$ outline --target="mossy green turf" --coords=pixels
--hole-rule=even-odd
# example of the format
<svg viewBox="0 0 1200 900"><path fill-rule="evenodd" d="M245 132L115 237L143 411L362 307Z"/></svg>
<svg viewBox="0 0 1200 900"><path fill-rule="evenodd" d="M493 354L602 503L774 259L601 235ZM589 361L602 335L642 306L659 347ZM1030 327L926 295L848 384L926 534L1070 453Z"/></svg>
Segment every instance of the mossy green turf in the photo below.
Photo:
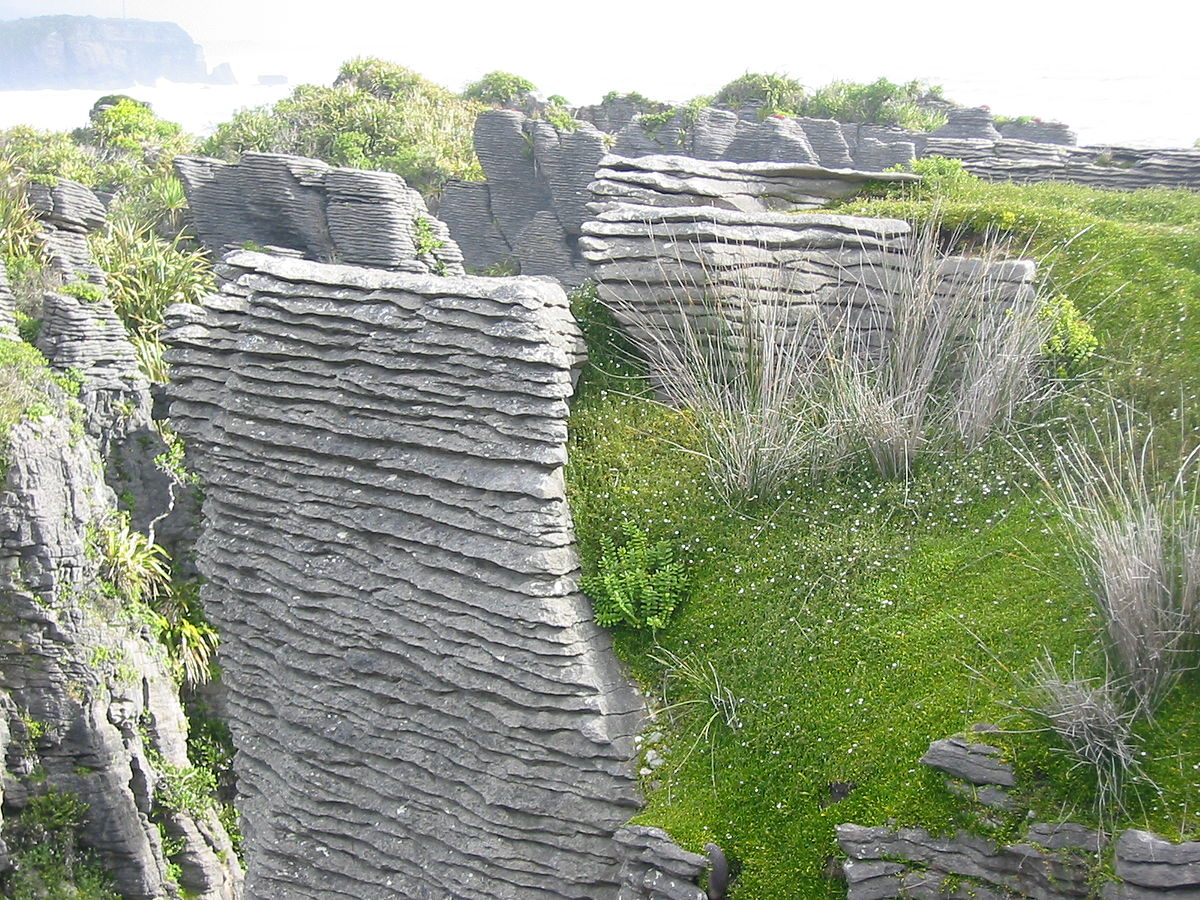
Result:
<svg viewBox="0 0 1200 900"><path fill-rule="evenodd" d="M580 312L594 357L573 408L567 483L586 573L596 565L599 535L615 535L625 520L675 544L690 573L690 591L669 626L654 635L617 629L616 650L659 704L699 700L662 715L647 730L663 732L665 764L645 779L648 805L638 821L662 826L693 850L714 839L742 866L731 897L759 899L844 896L845 886L826 877L837 823L919 825L944 833L963 826L1004 839L1017 838L1022 822L986 827L919 760L930 742L980 722L995 722L1007 733L991 736L1015 762L1026 799L1042 817L1093 821L1093 782L1022 711L1035 662L1046 654L1083 678L1102 674L1098 621L1066 539L1020 458L1004 449L923 465L906 485L854 473L819 485L796 482L780 495L732 508L715 496L692 444L688 415L654 404L608 346L592 308ZM982 226L995 222L1033 235L1033 255L1053 252L1057 285L1085 310L1102 335L1101 374L1109 388L1164 419L1194 395L1200 382L1200 354L1185 337L1200 287L1200 240L1189 215L1200 221L1200 197L1170 192L1109 194L1061 185L984 185L971 181L941 203L944 216ZM1200 678L1191 672L1151 725L1141 725L1145 772L1157 786L1137 785L1126 792L1129 809L1113 824L1146 826L1173 838L1200 836ZM738 700L739 728L715 717L701 686L668 681L654 642L672 653L707 666ZM877 216L928 212L928 197L862 201L853 211ZM855 783L846 799L832 801L834 783Z"/></svg>

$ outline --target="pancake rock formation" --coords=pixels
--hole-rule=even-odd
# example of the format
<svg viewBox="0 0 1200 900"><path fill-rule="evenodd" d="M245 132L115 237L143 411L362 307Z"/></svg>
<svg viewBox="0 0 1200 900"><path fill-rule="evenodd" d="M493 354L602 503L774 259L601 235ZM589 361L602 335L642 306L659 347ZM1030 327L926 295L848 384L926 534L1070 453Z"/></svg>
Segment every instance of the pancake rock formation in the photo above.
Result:
<svg viewBox="0 0 1200 900"><path fill-rule="evenodd" d="M246 153L237 164L196 156L178 156L174 164L183 182L198 235L208 249L217 253L238 247L283 248L315 261L346 263L407 272L462 275L462 255L444 223L431 214L420 194L393 173L333 167L319 160L280 154Z"/></svg>
<svg viewBox="0 0 1200 900"><path fill-rule="evenodd" d="M172 307L167 335L174 375L172 413L205 484L205 530L197 548L207 610L223 636L222 663L235 742L250 897L271 898L630 898L657 896L645 883L657 859L681 872L680 862L619 830L640 804L631 764L643 700L620 675L606 633L593 624L589 602L577 591L578 565L563 484L567 405L582 344L562 290L549 279L436 277L309 262L277 255L235 251L222 262L222 290L201 306Z"/></svg>

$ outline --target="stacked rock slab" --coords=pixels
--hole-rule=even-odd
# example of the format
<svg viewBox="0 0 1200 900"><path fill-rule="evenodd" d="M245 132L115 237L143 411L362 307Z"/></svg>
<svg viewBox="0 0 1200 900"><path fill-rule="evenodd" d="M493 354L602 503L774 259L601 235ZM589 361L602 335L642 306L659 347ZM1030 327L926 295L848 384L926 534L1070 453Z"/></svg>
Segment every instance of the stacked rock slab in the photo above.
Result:
<svg viewBox="0 0 1200 900"><path fill-rule="evenodd" d="M599 202L611 200L663 207L686 206L710 206L747 212L792 210L818 208L856 194L869 182L908 182L920 180L916 176L904 173L871 173L848 170L832 170L809 164L766 162L739 163L703 161L688 157L663 155L629 158L609 154L601 159L594 179L589 186L592 196Z"/></svg>
<svg viewBox="0 0 1200 900"><path fill-rule="evenodd" d="M105 209L95 194L85 186L75 181L59 178L50 183L29 180L26 187L27 197L40 226L40 237L49 269L64 282L85 281L97 284L104 284L104 273L93 260L88 246L87 235L104 224L106 217Z"/></svg>
<svg viewBox="0 0 1200 900"><path fill-rule="evenodd" d="M235 164L204 157L178 156L174 163L184 185L197 232L205 246L216 253L246 245L287 248L314 260L343 262L422 274L462 274L462 255L444 223L430 214L423 198L394 173L332 167L318 160L279 154L247 153Z"/></svg>
<svg viewBox="0 0 1200 900"><path fill-rule="evenodd" d="M584 236L585 254L592 262L599 295L637 346L649 355L652 368L669 362L694 340L724 342L727 359L736 360L768 332L793 335L815 355L830 331L843 334L854 356L874 359L881 351L889 329L887 285L899 277L909 229L903 221L824 216L789 216L777 213L739 213L708 207L661 208L614 204L600 210Z"/></svg>
<svg viewBox="0 0 1200 900"><path fill-rule="evenodd" d="M738 112L712 108L677 110L664 121L662 116L639 116L631 103L618 99L576 111L584 121L573 131L558 131L549 124L510 110L486 111L477 122L474 146L488 179L485 183L450 183L439 208L470 265L481 270L501 264L528 274L552 274L570 284L587 277L576 241L583 190L607 149L624 158L671 155L715 162L775 162L878 174L933 154L961 159L969 172L990 180L1028 182L1051 180L1077 182L1096 187L1126 190L1158 186L1200 189L1200 150L1153 150L1075 146L1075 136L1061 123L1006 123L998 129L988 109L948 107L948 124L931 134L882 125L845 123L808 117L760 117L761 109L750 106Z"/></svg>
<svg viewBox="0 0 1200 900"><path fill-rule="evenodd" d="M480 115L475 124L474 148L487 178L486 184L454 182L447 186L438 209L463 249L468 265L479 270L503 264L526 275L553 275L570 284L580 281L585 272L576 244L583 222L587 218L588 186L606 149L605 136L590 124L582 123L573 130L559 130L546 121L532 119L516 110L490 110Z"/></svg>
<svg viewBox="0 0 1200 900"><path fill-rule="evenodd" d="M177 495L188 493L153 462L166 448L153 423L150 384L140 369L134 347L111 301L99 290L69 290L46 292L42 296L42 319L36 343L54 369L81 379L79 399L83 406L85 431L97 442L110 485L118 494L136 496L139 500L131 512L134 528L153 536L155 525L174 511ZM62 179L53 187L31 182L31 195L53 203L59 223L70 217L92 229L104 223L104 209L89 188ZM72 250L71 265L90 271L89 282L102 289L106 276L90 256L83 232L66 231L50 226L42 234L44 254L62 275L62 235L68 234L78 238L81 246Z"/></svg>
<svg viewBox="0 0 1200 900"><path fill-rule="evenodd" d="M642 708L577 587L578 569L563 485L567 406L580 339L561 289L549 279L429 278L238 251L224 258L221 291L202 307L174 307L168 315L174 422L187 439L205 486L205 531L197 549L206 605L223 638L222 663L235 742L249 894L257 898L414 897L463 898L616 898L624 851L613 836L639 804L630 762Z"/></svg>
<svg viewBox="0 0 1200 900"><path fill-rule="evenodd" d="M891 332L894 306L930 286L934 299L946 302L968 290L1002 310L1034 298L1034 264L1024 261L994 261L953 257L936 260L937 269L925 273L921 255L908 253L910 226L903 221L816 214L792 215L767 211L763 207L800 205L801 198L853 188L854 180L870 176L802 166L702 162L678 157L649 157L633 160L608 157L593 186L595 218L586 224L581 245L601 297L636 345L648 355L652 369L671 366L694 341L713 342L732 366L769 334L801 342L814 357L833 351L865 363L880 358Z"/></svg>
<svg viewBox="0 0 1200 900"><path fill-rule="evenodd" d="M19 816L34 798L51 793L73 796L87 807L77 837L113 876L121 897L138 900L175 896L179 888L202 900L236 900L241 894L241 874L233 848L215 813L163 808L155 794L172 772L189 772L186 744L187 727L164 651L150 637L142 619L100 589L94 537L111 524L116 500L100 476L101 463L92 440L74 433L60 403L58 412L11 428L5 489L0 494L0 681L0 756L4 757L3 809L6 816ZM183 848L167 858L159 827ZM173 885L167 862L180 865L179 885ZM9 865L0 846L0 877Z"/></svg>

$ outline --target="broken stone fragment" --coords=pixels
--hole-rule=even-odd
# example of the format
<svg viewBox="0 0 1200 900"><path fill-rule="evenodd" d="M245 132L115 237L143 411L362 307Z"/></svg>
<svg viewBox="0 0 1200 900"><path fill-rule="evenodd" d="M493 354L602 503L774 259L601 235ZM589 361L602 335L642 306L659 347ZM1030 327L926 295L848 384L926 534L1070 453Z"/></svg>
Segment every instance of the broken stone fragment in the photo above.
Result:
<svg viewBox="0 0 1200 900"><path fill-rule="evenodd" d="M952 737L932 742L920 761L953 777L977 785L996 785L1004 787L1014 787L1016 782L1012 766L1000 759L1002 750L989 744L971 742L961 737Z"/></svg>

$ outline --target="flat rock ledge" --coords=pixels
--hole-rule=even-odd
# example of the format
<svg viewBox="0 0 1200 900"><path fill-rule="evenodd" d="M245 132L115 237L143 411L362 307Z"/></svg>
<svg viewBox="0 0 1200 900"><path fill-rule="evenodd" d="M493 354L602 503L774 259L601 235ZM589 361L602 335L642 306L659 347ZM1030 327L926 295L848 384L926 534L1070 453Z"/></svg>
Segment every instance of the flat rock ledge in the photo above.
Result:
<svg viewBox="0 0 1200 900"><path fill-rule="evenodd" d="M624 678L585 597L577 590L578 564L562 480L572 372L582 345L561 287L549 279L420 276L237 251L219 267L223 288L203 306L175 306L168 314L174 422L185 435L205 487L204 532L197 548L207 610L223 636L221 653L237 761L247 864L247 895L259 898L401 897L458 898L615 898L627 883L629 845L613 838L641 803L631 761L644 712L642 698Z"/></svg>

